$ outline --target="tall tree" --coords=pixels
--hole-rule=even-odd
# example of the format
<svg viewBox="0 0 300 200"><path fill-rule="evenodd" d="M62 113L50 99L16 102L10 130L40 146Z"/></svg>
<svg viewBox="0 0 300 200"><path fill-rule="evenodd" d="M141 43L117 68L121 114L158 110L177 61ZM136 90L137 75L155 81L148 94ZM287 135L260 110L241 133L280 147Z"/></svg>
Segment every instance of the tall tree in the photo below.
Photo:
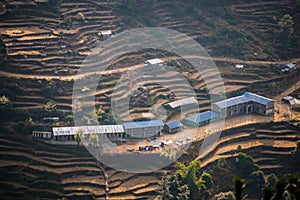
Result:
<svg viewBox="0 0 300 200"><path fill-rule="evenodd" d="M159 183L160 187L159 192L160 195L163 200L167 200L171 198L172 198L170 191L170 183L169 179L170 181L170 176L168 176L166 172L163 172L161 179L161 181Z"/></svg>
<svg viewBox="0 0 300 200"><path fill-rule="evenodd" d="M81 143L83 135L83 131L84 130L80 129L75 133L74 137L77 143L78 148L80 143Z"/></svg>
<svg viewBox="0 0 300 200"><path fill-rule="evenodd" d="M243 196L243 192L244 192L246 186L245 184L245 180L244 180L237 176L235 176L234 179L234 185L235 193L234 191L235 199L238 200L242 200L246 198L246 196Z"/></svg>

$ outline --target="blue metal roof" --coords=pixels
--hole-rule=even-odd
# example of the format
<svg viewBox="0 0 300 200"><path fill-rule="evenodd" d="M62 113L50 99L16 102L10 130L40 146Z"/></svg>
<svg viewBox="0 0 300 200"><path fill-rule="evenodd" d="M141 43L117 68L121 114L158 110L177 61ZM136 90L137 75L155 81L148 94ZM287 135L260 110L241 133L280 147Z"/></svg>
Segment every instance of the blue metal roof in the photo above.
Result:
<svg viewBox="0 0 300 200"><path fill-rule="evenodd" d="M244 103L250 101L250 99L245 97L244 95L240 96L239 96L231 98L215 103L213 103L222 109L223 108L230 107L235 105Z"/></svg>
<svg viewBox="0 0 300 200"><path fill-rule="evenodd" d="M180 121L171 121L173 122L169 122L165 124L167 126L171 129L182 127L182 125Z"/></svg>
<svg viewBox="0 0 300 200"><path fill-rule="evenodd" d="M273 100L268 98L255 94L249 92L245 92L244 95L246 97L250 99L255 102L265 105L269 104L271 102L275 100Z"/></svg>
<svg viewBox="0 0 300 200"><path fill-rule="evenodd" d="M266 105L274 100L265 97L254 94L249 92L245 92L243 95L235 97L230 98L213 104L215 105L222 109L228 107L229 107L240 104L245 103L251 101L253 101L261 104Z"/></svg>
<svg viewBox="0 0 300 200"><path fill-rule="evenodd" d="M196 115L185 118L185 120L191 121L195 123L198 123L206 121L219 116L219 113L212 111L207 111L200 113Z"/></svg>
<svg viewBox="0 0 300 200"><path fill-rule="evenodd" d="M123 123L125 129L142 128L154 127L159 126L163 126L164 124L162 120L151 120L147 121L143 121L131 122L127 122Z"/></svg>

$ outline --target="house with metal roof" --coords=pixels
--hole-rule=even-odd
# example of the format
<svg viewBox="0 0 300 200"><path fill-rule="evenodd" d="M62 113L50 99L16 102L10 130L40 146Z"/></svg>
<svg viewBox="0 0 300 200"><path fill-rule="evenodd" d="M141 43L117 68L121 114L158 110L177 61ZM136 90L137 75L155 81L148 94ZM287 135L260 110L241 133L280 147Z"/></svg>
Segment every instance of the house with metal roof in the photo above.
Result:
<svg viewBox="0 0 300 200"><path fill-rule="evenodd" d="M195 97L188 97L190 98L186 98L170 102L166 104L166 106L172 109L175 109L179 107L188 105L193 104L198 104L198 102Z"/></svg>
<svg viewBox="0 0 300 200"><path fill-rule="evenodd" d="M66 127L52 127L54 140L75 140L74 135L75 135L77 131L82 130L84 136L83 137L87 139L89 135L95 133L104 135L108 137L125 137L123 125L96 125L94 126L86 126Z"/></svg>
<svg viewBox="0 0 300 200"><path fill-rule="evenodd" d="M166 133L174 133L178 132L182 130L182 126L181 122L176 120L177 121L174 121L166 123L165 124L163 128L163 131Z"/></svg>
<svg viewBox="0 0 300 200"><path fill-rule="evenodd" d="M146 61L147 64L154 65L162 64L163 62L161 59L157 58L153 59L151 59Z"/></svg>
<svg viewBox="0 0 300 200"><path fill-rule="evenodd" d="M124 128L126 135L126 137L141 138L148 138L154 136L159 136L161 135L161 131L164 125L164 122L161 120L150 120L148 121L143 121L131 122L127 122L123 123Z"/></svg>
<svg viewBox="0 0 300 200"><path fill-rule="evenodd" d="M195 127L204 125L217 120L219 119L219 113L212 111L206 111L195 115L187 117L184 120L183 118L183 123L190 126L194 126Z"/></svg>
<svg viewBox="0 0 300 200"><path fill-rule="evenodd" d="M247 92L246 91L243 95L235 97L230 98L213 104L212 106L212 110L219 113L221 118L225 118L236 115L240 114L244 114L253 113L264 115L270 115L274 114L275 111L274 106L274 100L253 93Z"/></svg>
<svg viewBox="0 0 300 200"><path fill-rule="evenodd" d="M100 36L104 38L108 38L109 37L113 34L111 30L104 30L100 32Z"/></svg>

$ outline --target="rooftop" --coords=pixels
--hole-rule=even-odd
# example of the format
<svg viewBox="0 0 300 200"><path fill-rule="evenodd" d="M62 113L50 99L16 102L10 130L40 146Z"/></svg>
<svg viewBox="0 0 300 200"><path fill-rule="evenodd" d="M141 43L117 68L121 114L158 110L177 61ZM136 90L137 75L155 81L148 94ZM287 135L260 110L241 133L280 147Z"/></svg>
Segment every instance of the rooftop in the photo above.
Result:
<svg viewBox="0 0 300 200"><path fill-rule="evenodd" d="M78 130L82 130L84 134L89 134L96 133L100 134L111 133L120 133L124 132L124 129L122 125L97 125L95 126L86 126L68 127L53 127L53 134L54 136L65 135L75 135Z"/></svg>
<svg viewBox="0 0 300 200"><path fill-rule="evenodd" d="M219 113L212 111L206 111L201 113L185 118L185 120L191 121L195 123L199 123L204 121L209 120L213 118L215 118L219 116Z"/></svg>
<svg viewBox="0 0 300 200"><path fill-rule="evenodd" d="M140 128L147 128L152 127L163 126L164 124L165 123L161 120L148 120L150 121L145 121L131 122L127 122L123 123L125 130L127 129Z"/></svg>
<svg viewBox="0 0 300 200"><path fill-rule="evenodd" d="M182 127L182 125L180 121L171 121L173 122L169 122L165 124L167 126L171 129Z"/></svg>
<svg viewBox="0 0 300 200"><path fill-rule="evenodd" d="M146 61L146 63L153 65L163 63L163 61L161 59L157 58L153 59L151 59Z"/></svg>
<svg viewBox="0 0 300 200"><path fill-rule="evenodd" d="M198 104L198 101L194 98L196 97L190 97L188 98L187 98L171 102L166 104L167 105L171 107L172 109L185 105L194 104Z"/></svg>
<svg viewBox="0 0 300 200"><path fill-rule="evenodd" d="M101 35L112 35L112 31L110 30L103 30L105 31L101 31Z"/></svg>
<svg viewBox="0 0 300 200"><path fill-rule="evenodd" d="M291 69L292 69L297 66L296 65L295 63L289 63L285 65L287 66L286 67L290 68Z"/></svg>
<svg viewBox="0 0 300 200"><path fill-rule="evenodd" d="M240 104L245 103L251 101L253 101L261 104L266 105L274 100L268 98L255 94L249 92L245 92L243 95L235 97L230 98L213 104L215 105L222 109L223 108L229 107Z"/></svg>

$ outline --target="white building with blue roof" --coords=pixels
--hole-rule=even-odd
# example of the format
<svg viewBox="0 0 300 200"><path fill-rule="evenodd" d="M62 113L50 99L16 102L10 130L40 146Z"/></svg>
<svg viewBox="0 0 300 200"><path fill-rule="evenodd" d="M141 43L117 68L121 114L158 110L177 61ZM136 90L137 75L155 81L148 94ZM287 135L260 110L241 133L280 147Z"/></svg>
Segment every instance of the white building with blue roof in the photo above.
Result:
<svg viewBox="0 0 300 200"><path fill-rule="evenodd" d="M230 98L213 104L212 109L214 111L220 113L220 118L225 118L236 115L241 114L247 114L254 113L264 115L270 115L274 114L275 110L274 103L275 101L271 99L252 93L246 91L243 95L235 97Z"/></svg>
<svg viewBox="0 0 300 200"><path fill-rule="evenodd" d="M219 113L212 111L205 111L192 116L186 117L187 118L183 119L183 123L190 126L194 126L195 127L204 125L217 120L219 119Z"/></svg>
<svg viewBox="0 0 300 200"><path fill-rule="evenodd" d="M165 123L164 127L163 128L164 132L169 133L174 133L178 132L182 130L182 126L181 122L176 120L177 121L173 121Z"/></svg>
<svg viewBox="0 0 300 200"><path fill-rule="evenodd" d="M150 121L145 121L127 122L123 123L124 129L127 136L127 137L138 138L147 138L155 136L160 136L162 128L163 128L164 124L165 123L161 120L148 120Z"/></svg>

